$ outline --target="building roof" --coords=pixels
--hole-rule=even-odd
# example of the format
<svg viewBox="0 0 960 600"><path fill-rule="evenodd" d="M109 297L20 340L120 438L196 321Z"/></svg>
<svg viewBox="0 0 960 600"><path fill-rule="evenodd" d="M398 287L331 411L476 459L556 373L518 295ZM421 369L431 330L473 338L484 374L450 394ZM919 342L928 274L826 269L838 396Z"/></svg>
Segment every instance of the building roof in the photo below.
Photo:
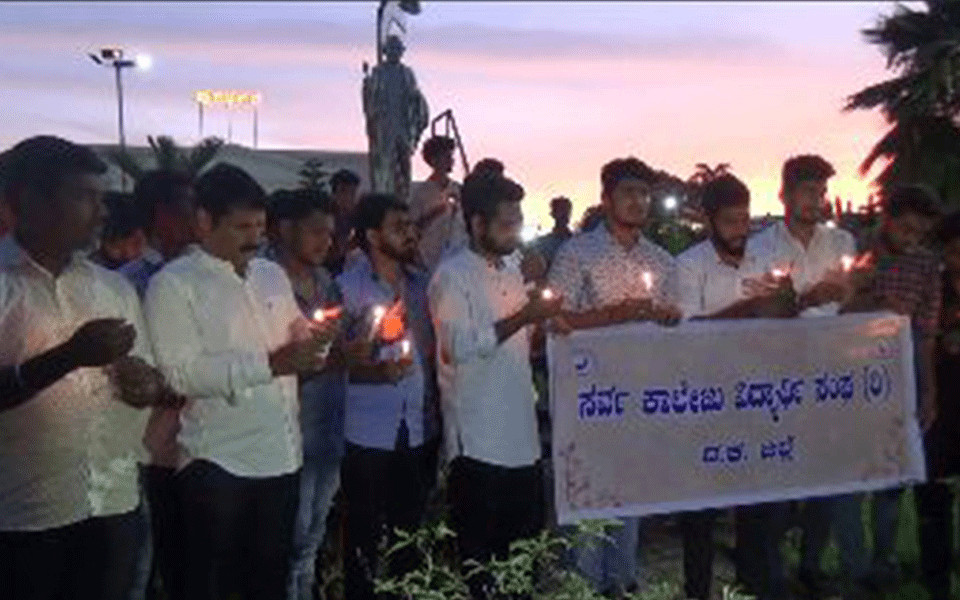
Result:
<svg viewBox="0 0 960 600"><path fill-rule="evenodd" d="M255 149L233 144L228 144L223 146L210 165L220 162L227 162L246 170L269 193L277 189L297 187L301 179L299 172L308 159L317 159L322 161L322 168L330 174L342 168L349 169L358 175L361 181L360 190L369 189L369 167L367 153L334 150L292 149ZM105 160L109 167L105 179L106 189L121 189L121 171L108 157L109 152L117 149L118 145L88 145ZM149 146L128 146L127 151L145 167L151 168L155 165L153 151ZM127 185L128 190L133 186L128 178Z"/></svg>

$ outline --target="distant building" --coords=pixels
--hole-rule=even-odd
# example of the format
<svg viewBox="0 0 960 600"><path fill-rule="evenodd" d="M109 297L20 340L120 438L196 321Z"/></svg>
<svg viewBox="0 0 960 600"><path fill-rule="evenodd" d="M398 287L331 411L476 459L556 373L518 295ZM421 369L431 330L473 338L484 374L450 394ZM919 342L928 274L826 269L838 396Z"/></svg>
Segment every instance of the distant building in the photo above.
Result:
<svg viewBox="0 0 960 600"><path fill-rule="evenodd" d="M233 144L224 145L211 163L228 162L246 170L269 193L277 189L298 187L301 179L300 171L308 159L322 160L322 168L329 174L343 168L349 169L361 178L360 190L369 190L369 164L366 152L300 149L254 149ZM121 190L121 170L107 158L109 151L116 149L117 145L88 145L105 160L109 168L105 176L106 189ZM128 146L127 151L142 165L151 169L154 164L154 151L148 146ZM128 192L132 185L128 178L127 186Z"/></svg>

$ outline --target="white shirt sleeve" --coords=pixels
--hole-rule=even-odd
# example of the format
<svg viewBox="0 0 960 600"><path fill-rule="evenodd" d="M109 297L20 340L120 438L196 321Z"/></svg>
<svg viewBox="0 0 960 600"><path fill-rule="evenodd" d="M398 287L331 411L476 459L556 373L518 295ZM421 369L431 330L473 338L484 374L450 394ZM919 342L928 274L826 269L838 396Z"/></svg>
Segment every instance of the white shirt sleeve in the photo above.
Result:
<svg viewBox="0 0 960 600"><path fill-rule="evenodd" d="M489 357L496 351L498 344L493 322L481 322L477 320L476 310L471 310L468 287L447 269L440 269L435 274L428 287L428 299L435 326L439 349L439 360L448 364L462 364L478 357Z"/></svg>
<svg viewBox="0 0 960 600"><path fill-rule="evenodd" d="M274 379L266 353L261 350L218 352L214 354L206 351L197 326L193 319L194 312L187 291L174 276L161 272L152 278L146 297L146 316L152 338L158 365L174 389L189 398L224 397L233 402L244 396L243 392L248 388L271 383Z"/></svg>
<svg viewBox="0 0 960 600"><path fill-rule="evenodd" d="M685 320L701 315L703 311L703 272L698 261L691 257L680 257L677 261L678 272L679 306Z"/></svg>

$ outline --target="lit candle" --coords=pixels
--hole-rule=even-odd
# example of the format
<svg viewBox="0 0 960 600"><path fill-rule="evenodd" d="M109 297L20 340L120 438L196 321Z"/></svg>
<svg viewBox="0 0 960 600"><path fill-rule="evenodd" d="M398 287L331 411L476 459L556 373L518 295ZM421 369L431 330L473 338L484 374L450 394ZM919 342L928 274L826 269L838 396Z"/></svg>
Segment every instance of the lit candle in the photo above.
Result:
<svg viewBox="0 0 960 600"><path fill-rule="evenodd" d="M387 309L380 305L376 305L372 311L372 321L369 334L369 340L372 341L376 338L380 324L386 314Z"/></svg>
<svg viewBox="0 0 960 600"><path fill-rule="evenodd" d="M855 263L855 259L851 256L846 255L841 257L841 261L842 267L844 272L849 272L853 267Z"/></svg>
<svg viewBox="0 0 960 600"><path fill-rule="evenodd" d="M647 294L652 293L653 285L653 276L651 272L645 271L642 275L642 280L644 284Z"/></svg>
<svg viewBox="0 0 960 600"><path fill-rule="evenodd" d="M409 356L411 352L411 343L409 339L403 339L401 343L401 353L403 357Z"/></svg>
<svg viewBox="0 0 960 600"><path fill-rule="evenodd" d="M340 309L335 307L328 309L319 308L313 312L313 319L316 323L321 324L326 320L337 318L340 314Z"/></svg>
<svg viewBox="0 0 960 600"><path fill-rule="evenodd" d="M544 288L541 292L541 296L543 300L547 300L548 301L553 299L554 295L553 291L549 288Z"/></svg>
<svg viewBox="0 0 960 600"><path fill-rule="evenodd" d="M771 272L772 276L776 279L781 279L787 277L787 271L783 269L778 268L774 268Z"/></svg>

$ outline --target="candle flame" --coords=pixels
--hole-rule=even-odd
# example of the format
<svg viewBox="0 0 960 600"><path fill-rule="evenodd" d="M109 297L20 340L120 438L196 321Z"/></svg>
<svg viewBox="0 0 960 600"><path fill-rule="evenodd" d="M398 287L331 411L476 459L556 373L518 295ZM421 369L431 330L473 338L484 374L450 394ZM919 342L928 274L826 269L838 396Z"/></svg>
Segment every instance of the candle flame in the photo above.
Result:
<svg viewBox="0 0 960 600"><path fill-rule="evenodd" d="M645 271L642 275L642 280L644 284L647 291L651 291L653 286L653 276L651 272Z"/></svg>
<svg viewBox="0 0 960 600"><path fill-rule="evenodd" d="M411 343L409 339L404 339L401 343L401 351L404 356L411 354Z"/></svg>
<svg viewBox="0 0 960 600"><path fill-rule="evenodd" d="M787 276L787 274L786 270L777 268L774 268L771 272L774 277L778 279L779 279L783 278Z"/></svg>
<svg viewBox="0 0 960 600"><path fill-rule="evenodd" d="M855 264L855 259L851 256L846 255L841 258L842 267L845 272L849 272Z"/></svg>
<svg viewBox="0 0 960 600"><path fill-rule="evenodd" d="M552 290L548 288L546 288L542 290L541 295L544 300L551 300L554 298L554 294Z"/></svg>

